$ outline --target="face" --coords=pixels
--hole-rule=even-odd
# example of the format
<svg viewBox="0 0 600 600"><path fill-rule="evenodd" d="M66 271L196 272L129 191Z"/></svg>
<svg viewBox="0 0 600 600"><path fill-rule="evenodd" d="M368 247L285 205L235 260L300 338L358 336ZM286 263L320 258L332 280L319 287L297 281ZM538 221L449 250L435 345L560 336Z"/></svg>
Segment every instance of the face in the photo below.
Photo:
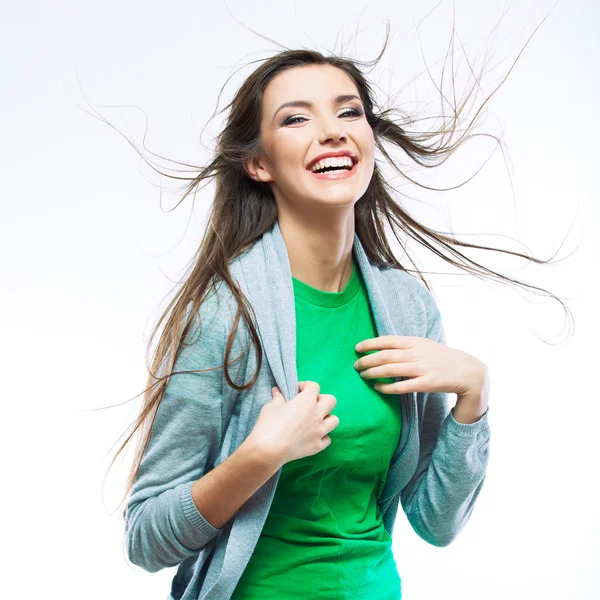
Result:
<svg viewBox="0 0 600 600"><path fill-rule="evenodd" d="M291 68L277 75L269 84L264 92L261 128L263 144L263 156L247 165L251 176L256 180L269 183L278 202L302 203L311 207L353 205L364 193L371 179L374 167L374 141L373 132L365 117L364 108L353 80L343 71L330 65L311 65ZM329 171L345 176L336 178L316 175L307 167L318 155L339 150L350 150L357 162L351 170ZM310 104L281 107L284 103L299 101Z"/></svg>

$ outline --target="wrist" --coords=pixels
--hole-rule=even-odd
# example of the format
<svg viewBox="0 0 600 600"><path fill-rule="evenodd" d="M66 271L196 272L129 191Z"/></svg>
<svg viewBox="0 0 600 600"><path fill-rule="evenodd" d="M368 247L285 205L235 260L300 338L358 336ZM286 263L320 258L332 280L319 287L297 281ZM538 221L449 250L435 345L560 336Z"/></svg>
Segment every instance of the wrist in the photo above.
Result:
<svg viewBox="0 0 600 600"><path fill-rule="evenodd" d="M478 377L469 383L465 391L461 393L457 393L457 404L466 405L478 408L487 407L490 387L490 378L489 371L484 364ZM485 413L486 408L484 408Z"/></svg>
<svg viewBox="0 0 600 600"><path fill-rule="evenodd" d="M251 435L245 439L240 447L248 459L258 466L263 468L273 473L277 472L284 464L280 457L280 454L266 447Z"/></svg>
<svg viewBox="0 0 600 600"><path fill-rule="evenodd" d="M487 405L475 405L460 403L458 401L451 411L455 421L462 424L471 424L480 420L487 411L488 409Z"/></svg>
<svg viewBox="0 0 600 600"><path fill-rule="evenodd" d="M457 422L465 424L470 424L479 420L488 410L488 392L486 387L484 390L457 396L457 400L456 404L452 410L453 417Z"/></svg>

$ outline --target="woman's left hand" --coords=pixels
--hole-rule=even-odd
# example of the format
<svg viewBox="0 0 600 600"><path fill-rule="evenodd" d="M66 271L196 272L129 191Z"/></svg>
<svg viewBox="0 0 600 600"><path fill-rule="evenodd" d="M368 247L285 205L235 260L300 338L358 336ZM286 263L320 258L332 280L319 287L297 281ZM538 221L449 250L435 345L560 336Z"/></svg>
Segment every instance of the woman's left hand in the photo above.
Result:
<svg viewBox="0 0 600 600"><path fill-rule="evenodd" d="M379 351L360 358L354 365L364 379L396 377L409 377L409 380L390 383L377 383L374 387L382 393L399 394L414 392L443 392L456 393L458 398L477 397L485 387L488 375L487 366L472 355L437 342L428 338L412 336L400 336L388 335L368 339L361 342L360 352Z"/></svg>

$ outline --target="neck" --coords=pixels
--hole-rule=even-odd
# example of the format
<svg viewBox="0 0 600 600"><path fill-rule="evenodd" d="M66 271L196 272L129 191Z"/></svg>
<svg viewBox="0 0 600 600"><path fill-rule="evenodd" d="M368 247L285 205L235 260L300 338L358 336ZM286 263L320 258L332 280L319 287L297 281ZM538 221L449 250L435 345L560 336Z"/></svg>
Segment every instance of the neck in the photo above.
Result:
<svg viewBox="0 0 600 600"><path fill-rule="evenodd" d="M279 217L279 224L287 249L292 276L306 284L323 291L332 292L339 292L343 290L349 281L353 271L354 215L352 213L352 219L333 225L304 224L296 219L284 218Z"/></svg>

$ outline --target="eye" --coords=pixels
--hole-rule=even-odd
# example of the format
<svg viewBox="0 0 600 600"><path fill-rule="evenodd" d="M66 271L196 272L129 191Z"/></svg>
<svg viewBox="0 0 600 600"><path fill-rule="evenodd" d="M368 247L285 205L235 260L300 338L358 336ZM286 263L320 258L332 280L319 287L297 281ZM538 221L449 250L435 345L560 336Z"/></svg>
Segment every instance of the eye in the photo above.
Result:
<svg viewBox="0 0 600 600"><path fill-rule="evenodd" d="M362 110L356 109L348 109L341 114L344 115L348 113L351 113L351 116L357 116L355 117L362 116L363 113Z"/></svg>
<svg viewBox="0 0 600 600"><path fill-rule="evenodd" d="M363 115L363 111L362 110L351 108L353 109L348 109L341 113L341 116L348 115L354 117L359 117ZM295 117L290 117L282 122L283 126L303 121L298 121L298 119L302 119L304 121L308 120L303 117L299 116L293 116Z"/></svg>
<svg viewBox="0 0 600 600"><path fill-rule="evenodd" d="M296 116L295 117L291 117L283 121L282 125L287 125L295 123L301 121L297 121L297 119L301 119L306 120L304 117Z"/></svg>

